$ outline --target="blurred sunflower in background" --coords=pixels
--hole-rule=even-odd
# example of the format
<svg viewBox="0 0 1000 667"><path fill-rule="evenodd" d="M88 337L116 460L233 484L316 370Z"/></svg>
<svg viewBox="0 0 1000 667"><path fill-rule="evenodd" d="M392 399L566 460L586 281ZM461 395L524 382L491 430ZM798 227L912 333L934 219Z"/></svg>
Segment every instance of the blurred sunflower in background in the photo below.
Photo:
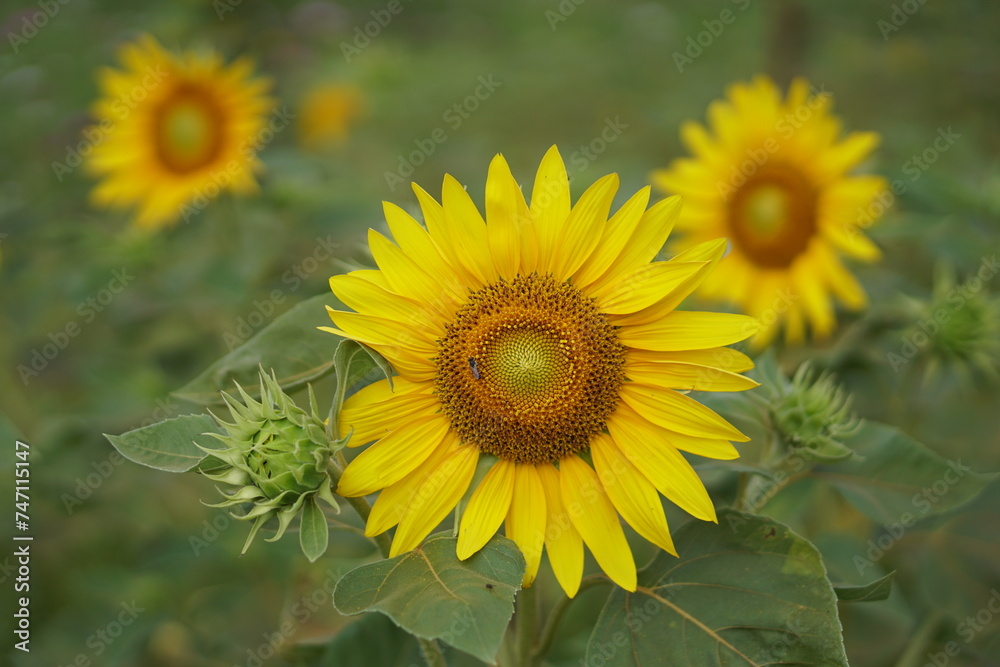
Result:
<svg viewBox="0 0 1000 667"><path fill-rule="evenodd" d="M762 330L751 342L760 349L774 339L783 322L786 341L799 344L805 339L807 321L815 338L826 338L836 326L831 294L847 307L856 311L868 305L863 288L841 260L841 254L867 263L879 259L880 251L861 231L874 221L866 214L871 201L889 186L884 178L874 175L851 175L853 169L866 160L879 141L877 133L854 132L841 139L841 123L830 111L833 97L826 91L812 89L805 79L794 80L784 101L773 80L760 75L750 83L733 84L724 99L713 102L707 111L711 132L699 123L687 122L681 127L681 138L694 157L677 159L666 169L653 172L652 181L665 192L682 195L685 204L676 226L684 235L673 247L681 250L720 236L730 238L731 249L699 293L705 298L732 302L762 322Z"/></svg>
<svg viewBox="0 0 1000 667"><path fill-rule="evenodd" d="M608 218L619 181L615 173L597 180L572 207L566 167L555 146L541 160L529 205L501 155L488 168L484 219L463 186L446 175L440 204L414 184L426 228L395 204L383 206L395 244L372 229L369 244L378 268L331 277L332 291L355 313L330 309L331 332L370 345L389 360L400 376L371 384L346 400L338 430L355 447L377 440L345 467L337 492L350 497L379 493L365 531L375 536L397 525L390 556L413 549L449 514L471 486L478 464L490 467L472 494L459 523L458 558L473 556L505 523L507 536L516 542L528 561L523 585L533 583L545 548L556 576L568 596L577 593L583 569L584 542L611 579L627 590L636 590L636 568L618 514L651 543L675 554L659 493L698 519L716 520L711 498L682 451L719 460L739 457L731 442L748 440L734 427L683 390L740 391L758 384L738 373L753 367L747 356L725 346L754 335L758 323L745 315L676 311L678 304L701 284L725 251L724 239L698 244L669 261L653 261L667 238L681 204L677 196L647 207L651 188L641 190Z"/></svg>
<svg viewBox="0 0 1000 667"><path fill-rule="evenodd" d="M102 96L93 106L96 123L84 135L96 138L87 162L88 171L101 179L92 192L92 202L99 206L136 209L134 224L142 228L158 228L173 224L191 201L207 202L226 189L243 195L257 191L256 176L264 167L255 154L272 100L267 96L270 81L252 76L253 62L243 57L227 67L217 53L186 52L179 56L168 52L151 36L145 35L120 49L121 69L104 68L97 74Z"/></svg>
<svg viewBox="0 0 1000 667"><path fill-rule="evenodd" d="M342 144L348 136L349 131L365 109L360 89L352 85L342 84L322 84L311 89L303 98L300 104L299 143L305 149L320 150Z"/></svg>

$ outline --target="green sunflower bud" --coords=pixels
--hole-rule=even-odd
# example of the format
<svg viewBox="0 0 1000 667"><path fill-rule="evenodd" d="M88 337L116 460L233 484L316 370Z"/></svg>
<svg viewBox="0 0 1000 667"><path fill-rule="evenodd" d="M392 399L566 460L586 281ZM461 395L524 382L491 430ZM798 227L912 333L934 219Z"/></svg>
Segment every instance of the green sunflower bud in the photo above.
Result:
<svg viewBox="0 0 1000 667"><path fill-rule="evenodd" d="M261 370L261 401L255 400L237 384L242 401L226 393L222 395L230 410L233 421L227 422L214 415L226 434L211 434L225 446L221 449L204 449L219 465L206 467L205 476L214 481L237 487L235 491L223 494L225 500L212 507L252 505L243 515L233 514L236 519L255 520L243 549L244 554L260 528L274 518L278 519L277 533L267 541L279 540L295 516L301 512L306 504L321 498L335 509L339 509L332 493L327 464L332 450L310 386L310 412L301 409L281 389L274 376L269 376Z"/></svg>
<svg viewBox="0 0 1000 667"><path fill-rule="evenodd" d="M975 370L996 379L1000 360L1000 300L992 297L986 287L994 269L984 264L980 271L959 285L954 270L943 266L937 267L931 298L926 302L908 299L908 311L914 322L903 334L904 348L919 352L926 360L925 381L929 381L943 371L949 371L965 382L969 382Z"/></svg>
<svg viewBox="0 0 1000 667"><path fill-rule="evenodd" d="M808 458L825 462L833 462L849 458L854 452L841 441L857 431L861 422L853 413L850 396L837 385L831 375L824 373L816 377L810 365L806 363L801 365L790 383L781 388L772 405L774 423L785 442Z"/></svg>

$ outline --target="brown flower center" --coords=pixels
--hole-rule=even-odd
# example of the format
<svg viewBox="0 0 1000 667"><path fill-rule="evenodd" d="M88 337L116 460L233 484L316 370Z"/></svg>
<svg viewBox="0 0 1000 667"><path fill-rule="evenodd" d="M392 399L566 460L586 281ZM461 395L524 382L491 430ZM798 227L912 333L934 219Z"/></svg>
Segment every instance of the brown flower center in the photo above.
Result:
<svg viewBox="0 0 1000 667"><path fill-rule="evenodd" d="M755 265L766 268L780 269L787 268L806 250L817 229L818 192L808 177L792 166L779 163L768 163L763 166L736 191L728 202L729 224L733 242Z"/></svg>
<svg viewBox="0 0 1000 667"><path fill-rule="evenodd" d="M169 170L179 174L187 173L200 169L217 158L222 149L225 124L223 115L216 102L208 92L197 86L181 82L153 113L153 127L157 157Z"/></svg>
<svg viewBox="0 0 1000 667"><path fill-rule="evenodd" d="M464 440L495 456L520 463L552 462L588 448L590 438L604 428L605 422L617 405L620 386L624 379L625 348L619 341L616 331L594 302L569 283L556 281L550 276L530 275L492 284L472 293L438 343L436 391L444 412Z"/></svg>

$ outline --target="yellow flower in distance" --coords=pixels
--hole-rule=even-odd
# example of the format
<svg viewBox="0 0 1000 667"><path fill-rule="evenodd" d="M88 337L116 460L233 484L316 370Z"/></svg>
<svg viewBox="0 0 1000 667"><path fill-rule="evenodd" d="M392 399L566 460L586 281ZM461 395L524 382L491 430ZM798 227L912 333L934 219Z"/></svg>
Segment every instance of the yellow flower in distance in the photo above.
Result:
<svg viewBox="0 0 1000 667"><path fill-rule="evenodd" d="M861 231L873 222L868 206L888 185L881 176L849 174L877 146L878 134L854 132L840 140L841 122L829 112L833 97L824 91L811 91L805 79L794 80L785 99L770 78L759 76L751 82L731 85L726 99L713 102L707 113L712 132L696 122L684 123L680 136L694 157L675 160L668 169L654 172L652 182L667 193L682 195L685 205L676 225L684 237L674 248L683 249L722 235L730 239L731 250L698 294L705 298L731 301L762 322L762 330L752 342L756 348L769 344L784 321L786 341L797 343L804 340L807 319L816 338L826 337L836 326L831 294L852 310L867 306L866 293L840 259L841 254L863 261L877 260L881 252Z"/></svg>
<svg viewBox="0 0 1000 667"><path fill-rule="evenodd" d="M104 68L97 77L103 95L92 108L97 123L84 132L93 145L86 164L90 172L102 179L92 192L92 201L99 206L137 209L133 224L144 229L171 225L193 201L199 209L225 189L244 195L258 190L255 174L264 168L256 156L272 101L265 95L271 84L265 79L252 77L253 62L243 58L226 67L218 54L189 52L178 56L165 51L152 36L145 35L120 49L121 69Z"/></svg>
<svg viewBox="0 0 1000 667"><path fill-rule="evenodd" d="M724 251L724 239L701 244L668 261L653 261L669 234L681 201L676 196L647 208L651 188L640 190L608 218L619 179L614 173L597 180L572 206L566 169L555 146L542 159L528 205L504 158L497 154L488 170L484 219L463 186L450 176L444 178L441 204L414 184L426 228L396 205L383 204L394 242L370 230L369 244L378 268L331 277L332 291L355 313L330 309L334 333L368 344L389 359L400 376L365 387L344 402L339 429L353 447L376 441L346 466L337 491L350 498L380 492L365 530L373 536L397 525L391 555L414 549L449 513L468 491L480 459L491 466L470 497L459 526L458 558L473 556L505 523L506 535L517 543L527 560L526 587L535 579L544 547L561 586L572 596L579 589L585 542L604 571L623 588L635 590L636 568L618 514L643 537L675 554L659 493L699 519L716 520L712 501L682 451L722 460L739 456L730 441L748 439L722 418L685 394L692 389L735 391L757 386L738 373L753 367L748 357L725 346L754 334L757 322L744 315L676 311L675 307L702 282Z"/></svg>
<svg viewBox="0 0 1000 667"><path fill-rule="evenodd" d="M304 98L300 106L299 141L304 148L319 149L340 144L344 142L351 127L363 110L363 101L359 90L352 85L325 84L312 89Z"/></svg>

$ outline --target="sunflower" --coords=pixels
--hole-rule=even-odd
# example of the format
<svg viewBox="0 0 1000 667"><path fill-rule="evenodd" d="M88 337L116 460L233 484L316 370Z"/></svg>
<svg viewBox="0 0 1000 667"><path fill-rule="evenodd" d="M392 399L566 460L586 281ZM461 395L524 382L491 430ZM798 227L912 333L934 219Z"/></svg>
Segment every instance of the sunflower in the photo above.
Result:
<svg viewBox="0 0 1000 667"><path fill-rule="evenodd" d="M104 68L97 77L103 95L92 108L97 123L84 132L93 145L87 160L88 171L102 179L92 192L92 200L96 205L123 208L136 206L135 225L153 229L171 224L193 203L198 211L223 189L242 194L256 192L255 174L263 169L256 153L272 101L265 95L271 84L266 79L252 78L253 62L243 58L226 67L217 53L186 53L180 56L169 53L151 36L146 35L120 49L121 69Z"/></svg>
<svg viewBox="0 0 1000 667"><path fill-rule="evenodd" d="M308 149L321 149L342 144L347 138L349 129L361 114L364 106L360 91L355 86L335 84L323 84L309 91L301 102L301 118L299 124L299 142L302 147Z"/></svg>
<svg viewBox="0 0 1000 667"><path fill-rule="evenodd" d="M874 198L888 187L884 178L849 173L870 154L880 139L876 133L854 132L840 140L841 122L830 113L831 94L810 89L807 80L794 80L784 101L772 80L760 75L749 84L737 83L728 90L728 100L715 101L707 112L713 134L694 121L683 124L680 137L695 157L676 159L668 169L653 172L652 182L665 192L684 196L685 207L676 224L684 237L674 248L681 250L722 235L731 239L731 250L705 283L699 296L732 302L762 321L762 329L752 342L758 348L772 341L783 321L786 340L796 344L804 339L807 319L816 339L828 336L835 326L831 293L850 309L859 310L867 305L866 293L841 260L840 254L862 261L875 261L881 252L861 231L873 221L867 211Z"/></svg>
<svg viewBox="0 0 1000 667"><path fill-rule="evenodd" d="M331 278L332 290L353 312L328 309L336 327L325 330L372 346L392 363L399 376L369 385L345 400L338 428L354 447L377 440L346 466L337 491L348 498L380 492L366 527L367 535L377 535L396 525L391 556L413 549L444 519L469 490L478 466L489 469L475 487L460 519L457 548L460 560L478 552L502 525L526 557L525 586L534 581L544 548L562 588L572 597L580 586L585 543L610 579L634 591L637 571L618 514L651 543L676 554L658 493L699 519L715 521L713 503L682 451L717 459L737 458L732 442L748 440L736 428L687 395L686 390L738 391L757 385L738 373L753 367L748 357L725 346L756 333L756 321L744 315L677 311L676 306L702 282L725 250L724 239L701 244L668 261L655 261L681 204L677 196L647 207L651 188L641 189L608 218L619 179L614 173L598 180L571 206L568 177L560 154L553 146L539 166L529 206L502 155L492 160L487 177L484 219L459 181L445 176L441 204L414 184L426 228L396 205L385 203L384 212L395 243L371 229L368 242L379 270L360 270Z"/></svg>

